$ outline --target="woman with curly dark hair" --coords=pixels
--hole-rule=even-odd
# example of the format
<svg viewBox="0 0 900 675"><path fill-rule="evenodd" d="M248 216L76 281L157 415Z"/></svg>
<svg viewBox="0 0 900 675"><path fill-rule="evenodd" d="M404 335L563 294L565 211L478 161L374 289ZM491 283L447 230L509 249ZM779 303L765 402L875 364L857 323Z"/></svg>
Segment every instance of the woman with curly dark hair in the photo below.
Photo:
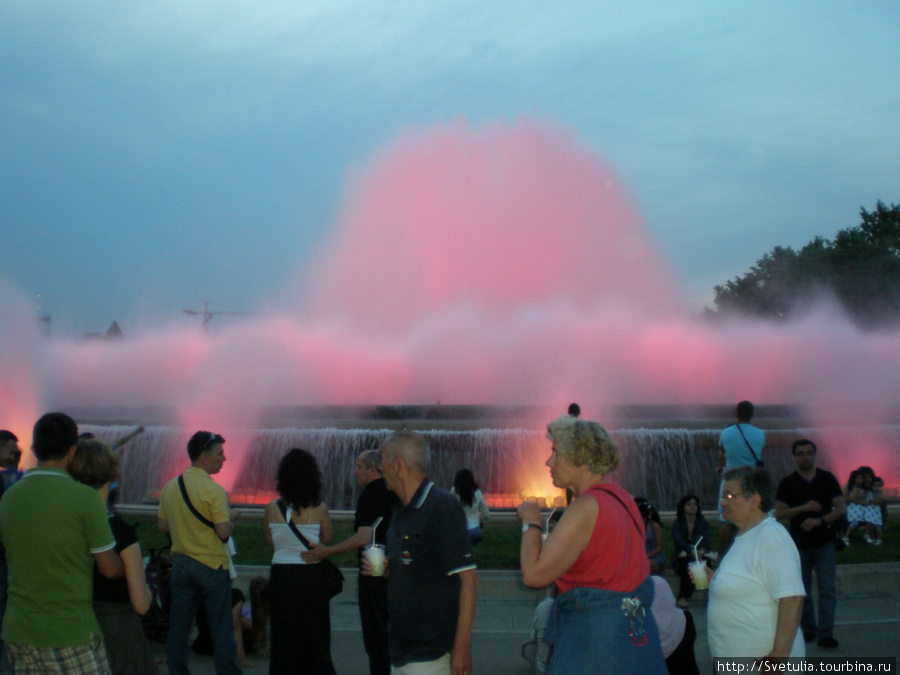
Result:
<svg viewBox="0 0 900 675"><path fill-rule="evenodd" d="M676 518L672 525L672 534L674 543L673 558L673 565L680 578L680 583L677 606L683 609L689 609L694 587L687 567L694 559L694 544L697 544L697 556L711 562L718 556L712 551L710 526L702 514L699 497L693 494L686 494L679 500L676 510Z"/></svg>
<svg viewBox="0 0 900 675"><path fill-rule="evenodd" d="M331 544L334 534L327 507L321 500L322 485L321 474L315 457L305 450L294 447L283 457L277 471L276 488L281 497L266 506L264 522L264 536L267 543L274 546L269 588L271 628L270 637L271 659L269 673L274 674L304 672L319 675L333 675L335 671L330 653L330 606L322 568L319 563L306 564L300 556L306 548L295 532L299 532L311 543Z"/></svg>

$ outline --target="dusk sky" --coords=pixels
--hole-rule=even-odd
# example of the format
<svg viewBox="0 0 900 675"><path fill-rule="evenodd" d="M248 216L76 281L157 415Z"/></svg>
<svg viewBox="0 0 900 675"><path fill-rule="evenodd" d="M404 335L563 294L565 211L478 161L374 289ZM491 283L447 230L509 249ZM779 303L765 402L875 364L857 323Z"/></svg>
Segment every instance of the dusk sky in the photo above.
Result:
<svg viewBox="0 0 900 675"><path fill-rule="evenodd" d="M181 312L209 300L219 309L259 312L289 304L310 267L330 244L349 183L405 134L456 124L473 128L525 119L560 128L617 174L659 256L669 265L690 312L711 303L713 286L741 274L774 245L796 246L859 223L859 208L900 201L900 2L880 2L394 2L67 2L32 0L0 3L0 220L5 248L0 281L53 318L54 333L75 336L119 321L127 335L190 319Z"/></svg>

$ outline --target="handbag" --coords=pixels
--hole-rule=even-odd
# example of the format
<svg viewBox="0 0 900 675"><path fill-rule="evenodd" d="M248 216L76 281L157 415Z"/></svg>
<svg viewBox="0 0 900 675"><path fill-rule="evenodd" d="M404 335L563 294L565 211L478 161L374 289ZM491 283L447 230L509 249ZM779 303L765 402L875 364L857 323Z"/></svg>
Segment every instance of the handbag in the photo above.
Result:
<svg viewBox="0 0 900 675"><path fill-rule="evenodd" d="M151 603L146 613L140 617L141 625L146 636L150 641L162 644L166 643L169 625L169 613L171 602L169 583L172 565L170 556L164 552L171 547L171 543L160 549L149 549L150 559L145 568L145 578L152 595Z"/></svg>
<svg viewBox="0 0 900 675"><path fill-rule="evenodd" d="M764 468L764 463L756 453L752 447L747 440L741 428L739 423L735 425L742 437L749 450L756 461L756 467Z"/></svg>
<svg viewBox="0 0 900 675"><path fill-rule="evenodd" d="M148 609L140 618L142 628L145 635L150 641L161 644L166 644L170 621L169 612L164 609L155 590L152 594L152 600Z"/></svg>
<svg viewBox="0 0 900 675"><path fill-rule="evenodd" d="M341 593L343 588L344 576L338 567L331 561L326 558L322 560L317 564L321 566L323 573L325 588L330 599ZM284 518L287 525L308 551L312 548L309 542L292 521L287 516L286 506L283 499L278 499L276 503Z"/></svg>

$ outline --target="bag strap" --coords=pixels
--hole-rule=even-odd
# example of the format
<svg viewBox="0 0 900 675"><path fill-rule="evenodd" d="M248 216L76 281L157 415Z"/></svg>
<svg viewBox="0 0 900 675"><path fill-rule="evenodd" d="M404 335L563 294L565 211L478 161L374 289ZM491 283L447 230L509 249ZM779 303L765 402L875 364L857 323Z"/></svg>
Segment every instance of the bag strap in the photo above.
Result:
<svg viewBox="0 0 900 675"><path fill-rule="evenodd" d="M178 480L178 484L183 498L188 508L195 517L202 523L215 531L215 524L198 512L192 503L187 492L184 480L183 475L179 475ZM219 537L223 542L228 540L227 538L223 539Z"/></svg>
<svg viewBox="0 0 900 675"><path fill-rule="evenodd" d="M598 489L611 496L619 502L623 507L629 515L640 533L642 532L642 528L636 519L634 515L628 507L626 503L616 494L612 491L597 485L594 489Z"/></svg>
<svg viewBox="0 0 900 675"><path fill-rule="evenodd" d="M755 461L759 462L760 460L753 448L749 443L740 426L740 423L735 424L735 425L742 437L745 443L753 456Z"/></svg>
<svg viewBox="0 0 900 675"><path fill-rule="evenodd" d="M296 526L291 519L288 519L286 505L283 499L279 498L276 502L277 505L288 526L295 535L309 551L312 547L309 542Z"/></svg>

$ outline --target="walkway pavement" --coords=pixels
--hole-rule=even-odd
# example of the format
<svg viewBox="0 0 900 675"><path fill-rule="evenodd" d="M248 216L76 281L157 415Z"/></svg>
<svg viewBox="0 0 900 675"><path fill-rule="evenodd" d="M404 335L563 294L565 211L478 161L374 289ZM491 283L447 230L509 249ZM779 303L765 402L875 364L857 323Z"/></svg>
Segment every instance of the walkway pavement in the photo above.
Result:
<svg viewBox="0 0 900 675"><path fill-rule="evenodd" d="M840 566L839 593L835 635L841 644L837 650L821 650L814 644L808 646L809 656L864 657L900 657L900 563ZM481 585L473 635L474 675L529 675L529 667L520 654L521 646L528 640L533 611L544 592L524 588L517 572L481 571ZM368 665L362 642L358 611L355 600L355 576L345 569L348 578L344 592L332 601L332 653L338 675L367 675ZM698 637L695 648L702 675L713 675L712 666L708 655L706 637L706 603L705 592L698 592L691 609L698 629ZM194 675L213 675L213 658L192 656L190 667ZM253 576L268 573L265 567L239 567L239 584L246 585ZM250 657L256 665L246 673L268 673L268 660Z"/></svg>

